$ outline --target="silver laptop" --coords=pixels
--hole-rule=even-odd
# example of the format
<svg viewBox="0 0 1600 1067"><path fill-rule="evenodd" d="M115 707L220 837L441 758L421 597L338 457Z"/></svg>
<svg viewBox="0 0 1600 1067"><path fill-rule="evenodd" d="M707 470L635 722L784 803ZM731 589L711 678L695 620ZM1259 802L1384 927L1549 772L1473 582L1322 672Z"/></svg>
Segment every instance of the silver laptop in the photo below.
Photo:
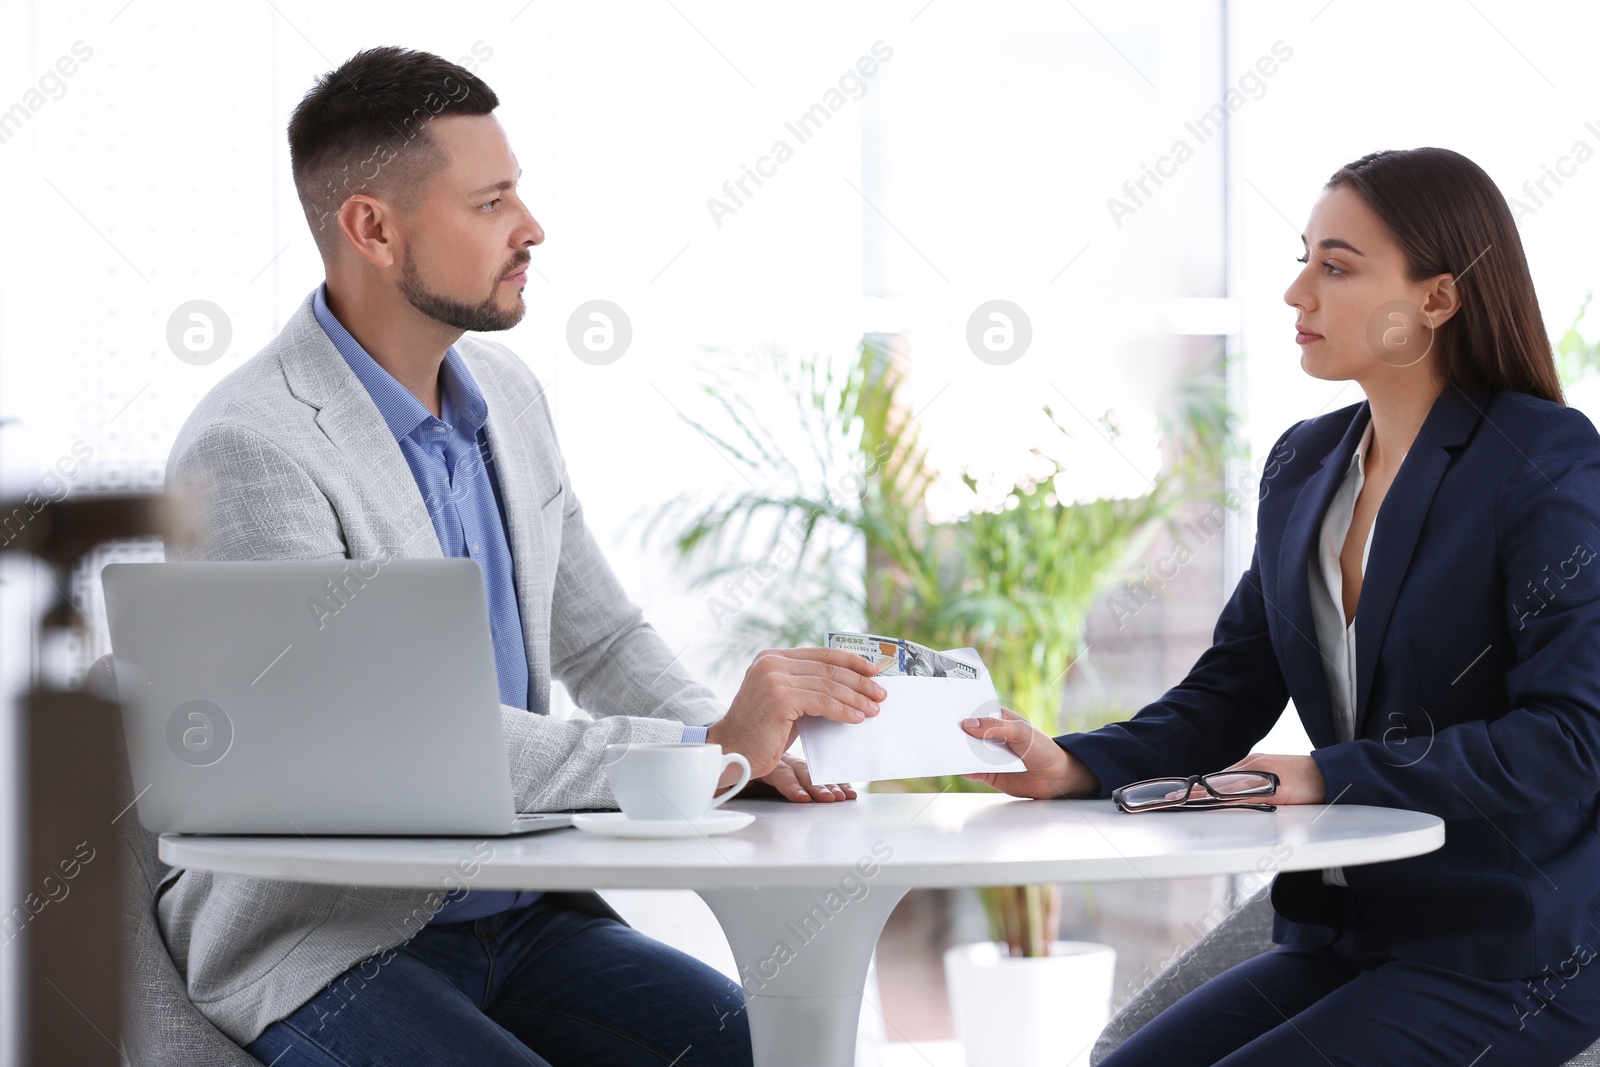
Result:
<svg viewBox="0 0 1600 1067"><path fill-rule="evenodd" d="M102 572L114 659L139 819L149 831L239 834L502 835L571 825L571 814L520 815L515 812L482 573L470 558L391 559L110 564Z"/></svg>

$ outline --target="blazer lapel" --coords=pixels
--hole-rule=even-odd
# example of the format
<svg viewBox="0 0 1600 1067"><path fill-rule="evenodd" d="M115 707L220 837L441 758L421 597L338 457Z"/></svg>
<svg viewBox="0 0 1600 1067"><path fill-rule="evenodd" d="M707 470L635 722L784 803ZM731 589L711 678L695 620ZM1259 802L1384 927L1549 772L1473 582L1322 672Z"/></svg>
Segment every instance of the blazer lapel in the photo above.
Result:
<svg viewBox="0 0 1600 1067"><path fill-rule="evenodd" d="M558 559L553 558L538 504L559 488L559 481L543 490L528 446L533 435L514 431L516 412L512 411L492 366L468 353L458 343L457 350L462 355L484 397L488 411L486 426L491 460L503 493L518 604L531 668L531 710L548 710L550 627L549 607L553 591L553 576Z"/></svg>
<svg viewBox="0 0 1600 1067"><path fill-rule="evenodd" d="M1317 636L1310 600L1309 565L1315 558L1322 524L1333 496L1344 477L1369 419L1369 407L1362 403L1337 446L1324 457L1320 469L1306 483L1292 507L1280 549L1278 607L1289 628L1280 653L1285 677L1309 738L1318 748L1335 742L1326 666Z"/></svg>
<svg viewBox="0 0 1600 1067"><path fill-rule="evenodd" d="M371 397L317 321L313 309L314 291L296 311L285 328L291 339L280 360L290 392L318 410L315 421L332 443L349 459L351 469L376 497L375 521L390 525L392 544L370 547L350 545L351 554L368 555L385 546L403 557L439 557L443 555L426 505L396 440Z"/></svg>
<svg viewBox="0 0 1600 1067"><path fill-rule="evenodd" d="M1451 451L1469 440L1482 418L1489 397L1489 390L1468 394L1451 384L1437 399L1390 486L1377 516L1356 614L1357 682L1356 737L1362 737L1369 696L1388 624L1398 598L1432 500L1453 458Z"/></svg>

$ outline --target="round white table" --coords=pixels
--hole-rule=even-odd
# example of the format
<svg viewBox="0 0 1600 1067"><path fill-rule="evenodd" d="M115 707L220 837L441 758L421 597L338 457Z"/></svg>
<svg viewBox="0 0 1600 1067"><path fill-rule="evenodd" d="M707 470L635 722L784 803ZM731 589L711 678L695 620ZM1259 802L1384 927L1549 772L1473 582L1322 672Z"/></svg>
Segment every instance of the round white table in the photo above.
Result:
<svg viewBox="0 0 1600 1067"><path fill-rule="evenodd" d="M852 1063L865 975L878 937L892 909L910 888L1169 878L1351 866L1415 856L1442 847L1445 827L1437 817L1409 811L1355 806L1280 806L1275 813L1236 811L1124 814L1109 801L1020 801L994 794L866 794L856 801L819 804L737 800L730 807L758 815L753 825L733 834L677 840L612 839L570 829L480 841L462 838L270 837L161 835L159 857L170 866L272 879L382 887L438 888L459 883L465 857L481 864L469 888L562 890L648 888L696 890L715 914L727 937L742 979L757 1067L847 1067Z"/></svg>

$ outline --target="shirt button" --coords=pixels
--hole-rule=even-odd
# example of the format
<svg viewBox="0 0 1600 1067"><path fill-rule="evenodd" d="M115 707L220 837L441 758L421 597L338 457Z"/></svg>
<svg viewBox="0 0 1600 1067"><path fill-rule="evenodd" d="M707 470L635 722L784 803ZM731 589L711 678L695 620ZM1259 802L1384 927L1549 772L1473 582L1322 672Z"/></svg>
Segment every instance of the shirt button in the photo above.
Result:
<svg viewBox="0 0 1600 1067"><path fill-rule="evenodd" d="M475 552L478 551L479 545L478 541L471 544L471 550Z"/></svg>

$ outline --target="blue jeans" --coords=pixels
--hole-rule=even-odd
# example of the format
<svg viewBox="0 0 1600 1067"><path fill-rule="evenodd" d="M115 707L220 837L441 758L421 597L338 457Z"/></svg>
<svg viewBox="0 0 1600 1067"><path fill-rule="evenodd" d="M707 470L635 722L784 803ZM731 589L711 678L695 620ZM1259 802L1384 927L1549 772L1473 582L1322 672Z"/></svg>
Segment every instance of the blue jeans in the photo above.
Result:
<svg viewBox="0 0 1600 1067"><path fill-rule="evenodd" d="M1288 1064L1344 1067L1558 1067L1600 1038L1600 961L1591 945L1575 946L1570 955L1531 980L1487 980L1397 959L1349 930L1328 947L1281 945L1217 975L1167 1008L1101 1062L1101 1067L1281 1067Z"/></svg>
<svg viewBox="0 0 1600 1067"><path fill-rule="evenodd" d="M272 1023L246 1051L273 1067L344 1067L412 1064L448 1067L651 1065L683 1067L751 1064L751 1045L740 987L711 968L614 920L587 916L541 899L527 908L465 922L428 925L405 945L356 965L285 1019Z"/></svg>

